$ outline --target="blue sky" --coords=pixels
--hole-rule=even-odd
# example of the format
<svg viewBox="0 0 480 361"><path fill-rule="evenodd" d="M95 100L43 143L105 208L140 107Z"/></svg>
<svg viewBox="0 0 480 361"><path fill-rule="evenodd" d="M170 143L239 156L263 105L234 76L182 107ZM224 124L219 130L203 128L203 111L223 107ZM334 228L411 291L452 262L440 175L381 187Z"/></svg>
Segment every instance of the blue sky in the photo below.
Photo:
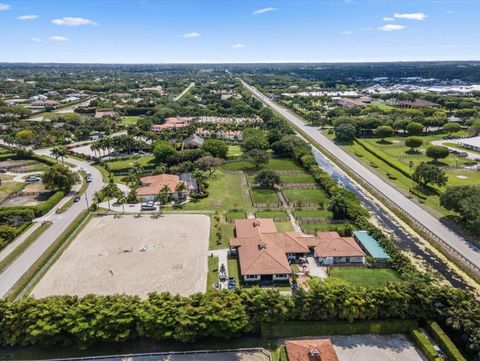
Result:
<svg viewBox="0 0 480 361"><path fill-rule="evenodd" d="M312 62L442 60L480 60L480 28L477 24L480 11L480 0L215 0L0 0L0 31L1 41L0 62L87 62L113 63L224 62Z"/></svg>

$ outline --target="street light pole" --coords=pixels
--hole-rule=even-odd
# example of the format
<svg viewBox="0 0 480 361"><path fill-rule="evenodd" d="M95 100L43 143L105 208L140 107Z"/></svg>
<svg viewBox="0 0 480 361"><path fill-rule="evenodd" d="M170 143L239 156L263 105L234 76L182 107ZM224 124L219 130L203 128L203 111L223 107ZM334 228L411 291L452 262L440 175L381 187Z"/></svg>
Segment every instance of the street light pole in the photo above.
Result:
<svg viewBox="0 0 480 361"><path fill-rule="evenodd" d="M85 192L85 198L87 209L88 211L89 207L89 204L87 195Z"/></svg>

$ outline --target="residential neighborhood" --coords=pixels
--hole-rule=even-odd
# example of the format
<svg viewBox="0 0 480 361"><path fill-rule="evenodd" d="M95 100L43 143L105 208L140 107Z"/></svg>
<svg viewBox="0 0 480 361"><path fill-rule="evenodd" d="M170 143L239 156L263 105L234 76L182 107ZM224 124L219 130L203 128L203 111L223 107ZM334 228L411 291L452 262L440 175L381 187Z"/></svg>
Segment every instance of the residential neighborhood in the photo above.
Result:
<svg viewBox="0 0 480 361"><path fill-rule="evenodd" d="M480 361L480 64L476 15L480 13L480 1L287 0L264 2L257 0L118 1L0 0L0 28L3 32L0 60L0 360L212 361Z"/></svg>

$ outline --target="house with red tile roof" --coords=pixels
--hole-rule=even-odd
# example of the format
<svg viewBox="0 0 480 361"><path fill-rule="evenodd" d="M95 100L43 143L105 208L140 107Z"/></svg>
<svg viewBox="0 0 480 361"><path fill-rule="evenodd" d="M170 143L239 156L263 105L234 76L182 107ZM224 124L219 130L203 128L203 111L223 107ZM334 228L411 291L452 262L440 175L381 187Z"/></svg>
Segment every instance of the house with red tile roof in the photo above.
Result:
<svg viewBox="0 0 480 361"><path fill-rule="evenodd" d="M300 232L278 232L273 219L241 219L235 221L235 238L230 239L230 247L238 252L241 275L246 282L269 281L286 281L292 273L290 262L307 255L313 255L321 265L345 264L363 264L366 255L353 238L340 237L337 232L326 232L320 233L316 236L307 236Z"/></svg>
<svg viewBox="0 0 480 361"><path fill-rule="evenodd" d="M339 359L330 338L324 339L312 339L290 340L285 341L285 347L288 361L339 361Z"/></svg>
<svg viewBox="0 0 480 361"><path fill-rule="evenodd" d="M186 190L182 192L178 192L177 190L180 183L186 183L181 181L178 175L170 174L159 174L161 175L148 176L140 179L142 186L137 189L137 196L140 198L144 198L148 200L153 200L165 186L168 188L169 194L171 196L178 197L183 195L188 192L188 187L186 187Z"/></svg>
<svg viewBox="0 0 480 361"><path fill-rule="evenodd" d="M176 129L185 127L189 125L193 121L193 117L167 117L169 118L165 118L165 122L162 124L155 124L151 126L151 131L154 132L162 132L163 130L172 129Z"/></svg>

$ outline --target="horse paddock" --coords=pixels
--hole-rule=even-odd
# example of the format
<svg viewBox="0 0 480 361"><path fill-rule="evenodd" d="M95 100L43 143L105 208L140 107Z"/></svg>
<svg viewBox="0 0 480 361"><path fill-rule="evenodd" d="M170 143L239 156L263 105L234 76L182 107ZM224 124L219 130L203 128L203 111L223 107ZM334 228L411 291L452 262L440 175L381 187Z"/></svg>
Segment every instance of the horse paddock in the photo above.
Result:
<svg viewBox="0 0 480 361"><path fill-rule="evenodd" d="M142 215L98 216L91 219L33 289L32 295L36 297L65 294L83 296L87 294L97 294L104 295L119 294L138 295L145 298L149 292L169 292L173 294L188 295L197 292L204 292L206 285L209 231L210 233L210 220L208 216L196 214L165 214L160 216L145 214Z"/></svg>

